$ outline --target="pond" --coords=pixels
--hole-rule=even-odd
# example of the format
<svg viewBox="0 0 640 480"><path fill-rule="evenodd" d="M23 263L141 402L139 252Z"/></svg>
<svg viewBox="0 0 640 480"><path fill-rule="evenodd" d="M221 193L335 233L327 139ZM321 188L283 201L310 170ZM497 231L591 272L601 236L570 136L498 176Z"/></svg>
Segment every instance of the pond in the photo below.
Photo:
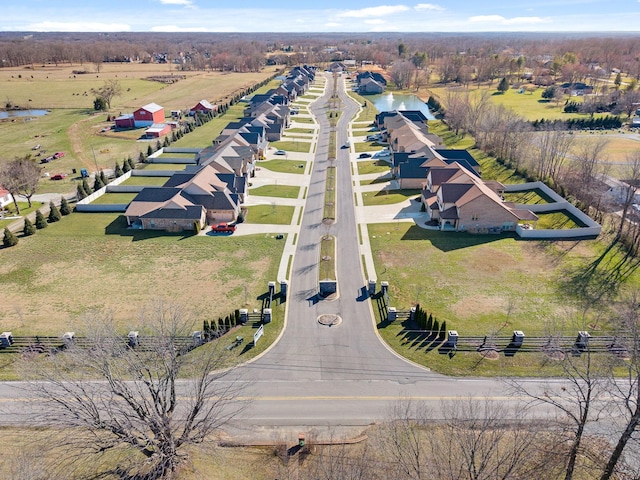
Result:
<svg viewBox="0 0 640 480"><path fill-rule="evenodd" d="M35 109L31 109L29 110L18 110L0 111L0 119L3 119L17 117L26 117L43 116L49 113L49 110Z"/></svg>
<svg viewBox="0 0 640 480"><path fill-rule="evenodd" d="M420 110L427 118L431 120L435 118L429 110L427 105L415 95L411 94L397 94L390 92L378 95L368 95L363 98L373 103L376 108L381 112L397 110Z"/></svg>

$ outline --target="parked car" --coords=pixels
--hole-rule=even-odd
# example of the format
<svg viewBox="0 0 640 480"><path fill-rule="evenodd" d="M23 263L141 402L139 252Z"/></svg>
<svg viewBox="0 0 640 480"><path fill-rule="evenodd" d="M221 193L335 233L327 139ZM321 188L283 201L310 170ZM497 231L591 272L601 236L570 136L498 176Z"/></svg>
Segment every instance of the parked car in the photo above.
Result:
<svg viewBox="0 0 640 480"><path fill-rule="evenodd" d="M63 180L66 176L66 174L55 174L50 177L51 180Z"/></svg>
<svg viewBox="0 0 640 480"><path fill-rule="evenodd" d="M52 156L56 159L58 159L65 156L65 153L63 152L57 152Z"/></svg>
<svg viewBox="0 0 640 480"><path fill-rule="evenodd" d="M220 223L212 227L212 231L214 232L227 233L231 233L235 232L236 226L234 225L230 225L227 223Z"/></svg>
<svg viewBox="0 0 640 480"><path fill-rule="evenodd" d="M342 147L344 149L350 148L350 142L351 141L347 140Z"/></svg>
<svg viewBox="0 0 640 480"><path fill-rule="evenodd" d="M40 146L42 145L39 144L35 145L33 148L32 146L32 150L38 150L42 147Z"/></svg>
<svg viewBox="0 0 640 480"><path fill-rule="evenodd" d="M41 158L41 163L48 163L54 160L56 157L55 158L52 154L51 156L48 156L42 159Z"/></svg>
<svg viewBox="0 0 640 480"><path fill-rule="evenodd" d="M275 155L286 155L286 151L284 150L277 150L275 153Z"/></svg>
<svg viewBox="0 0 640 480"><path fill-rule="evenodd" d="M358 158L370 158L372 155L369 153L364 152L366 153L361 153Z"/></svg>

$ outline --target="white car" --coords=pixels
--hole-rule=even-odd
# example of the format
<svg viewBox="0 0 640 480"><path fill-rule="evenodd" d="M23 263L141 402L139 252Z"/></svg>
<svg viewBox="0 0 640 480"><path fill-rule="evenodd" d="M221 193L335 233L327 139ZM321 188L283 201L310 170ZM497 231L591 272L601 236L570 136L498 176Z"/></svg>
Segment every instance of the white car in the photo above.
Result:
<svg viewBox="0 0 640 480"><path fill-rule="evenodd" d="M282 150L277 150L275 153L275 155L286 155L286 151Z"/></svg>

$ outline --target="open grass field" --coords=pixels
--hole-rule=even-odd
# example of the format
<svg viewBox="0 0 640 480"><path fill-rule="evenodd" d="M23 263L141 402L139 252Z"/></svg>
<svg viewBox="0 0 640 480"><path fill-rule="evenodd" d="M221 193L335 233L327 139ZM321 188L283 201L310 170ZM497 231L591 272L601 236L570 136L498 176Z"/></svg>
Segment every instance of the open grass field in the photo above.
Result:
<svg viewBox="0 0 640 480"><path fill-rule="evenodd" d="M250 189L250 195L265 196L283 198L298 198L300 190L300 187L287 185L267 185L259 187Z"/></svg>
<svg viewBox="0 0 640 480"><path fill-rule="evenodd" d="M291 223L294 211L294 206L289 206L275 205L275 202L274 205L258 205L249 207L245 222L255 224L265 224L288 225Z"/></svg>
<svg viewBox="0 0 640 480"><path fill-rule="evenodd" d="M382 190L370 192L363 192L362 195L364 206L373 206L395 204L420 195L420 190L404 189L406 190Z"/></svg>
<svg viewBox="0 0 640 480"><path fill-rule="evenodd" d="M543 336L559 330L573 336L577 330L586 329L595 332L608 329L607 317L612 314L612 306L606 301L599 303L588 296L599 288L611 290L624 284L630 288L636 288L640 280L636 265L632 261L625 276L616 275L623 257L614 249L607 251L602 241L590 240L560 242L524 241L503 236L455 234L423 230L413 224L373 224L368 226L378 279L389 281L391 304L402 311L417 303L439 320L447 322L447 328L457 330L460 336L510 335L513 330L523 330L527 336ZM518 374L539 375L538 370L547 359L533 355L516 355L512 360L501 357L499 362L485 361L486 369L468 369L480 359L479 355L457 354L452 361L434 351L429 353L407 340L406 327L397 322L379 329L386 341L412 360L445 373L472 374L517 373L505 370L509 366L520 369ZM616 279L612 284L604 282L606 278ZM406 258L421 259L407 264Z"/></svg>
<svg viewBox="0 0 640 480"><path fill-rule="evenodd" d="M277 159L277 160L260 161L258 164L260 168L265 168L272 171L277 172L284 173L303 174L306 170L307 162L298 160Z"/></svg>
<svg viewBox="0 0 640 480"><path fill-rule="evenodd" d="M264 293L268 281L276 276L284 243L260 236L234 237L210 237L127 230L125 217L117 214L91 214L73 213L31 237L21 238L17 247L0 250L0 313L3 331L13 331L14 335L36 334L60 335L77 325L77 317L92 308L102 308L113 311L117 324L126 332L136 327L137 312L156 297L163 297L198 309L197 314L213 317L225 315L247 303L251 309L260 305L256 297ZM213 304L203 302L205 298L217 298Z"/></svg>
<svg viewBox="0 0 640 480"><path fill-rule="evenodd" d="M566 211L562 209L562 211L549 212L545 213L537 213L538 219L536 226L537 229L569 229L582 227L586 226L581 222L580 222Z"/></svg>
<svg viewBox="0 0 640 480"><path fill-rule="evenodd" d="M204 98L214 103L226 101L239 91L274 74L275 69L267 69L260 73L177 72L174 66L150 64L110 64L102 64L100 73L93 71L94 65L59 66L13 68L0 69L0 90L3 94L3 101L26 108L51 109L50 114L27 121L21 119L0 121L0 144L4 153L2 158L8 159L33 153L32 147L39 143L48 152L64 151L67 155L42 169L51 173L70 173L73 168L87 168L91 171L98 169L113 168L115 164L128 156L136 159L141 151L146 152L148 141L138 141L144 130L100 132L102 128L111 125L107 120L107 113L94 113L93 108L93 96L90 92L91 88L100 88L106 80L115 79L121 82L122 95L113 99L110 114L126 113L152 102L162 105L167 113L172 109L186 109ZM203 147L209 144L228 122L233 120L232 114L219 117L181 139L182 143L177 145ZM187 75L185 79L170 85L144 79L153 75L172 75ZM58 191L59 187L42 180L41 192ZM74 75L71 71L87 69L90 73L83 75ZM237 104L239 112L244 108L244 104Z"/></svg>

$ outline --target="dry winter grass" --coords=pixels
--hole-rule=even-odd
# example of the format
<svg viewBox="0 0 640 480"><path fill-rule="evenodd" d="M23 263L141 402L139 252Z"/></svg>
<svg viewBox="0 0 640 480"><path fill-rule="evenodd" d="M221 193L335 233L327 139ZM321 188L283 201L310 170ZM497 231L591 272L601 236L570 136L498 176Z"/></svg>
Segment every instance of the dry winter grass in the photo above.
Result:
<svg viewBox="0 0 640 480"><path fill-rule="evenodd" d="M84 214L74 213L31 237L21 238L16 248L0 249L0 313L3 331L12 331L14 335L60 335L77 324L77 317L92 308L103 308L112 311L118 324L125 330L136 329L139 310L155 298L162 298L192 307L204 319L216 319L246 305L256 309L262 303L255 298L265 292L268 281L276 277L283 246L282 242L260 236L238 237L220 237L169 235L164 232L127 232L124 217L113 214Z"/></svg>

